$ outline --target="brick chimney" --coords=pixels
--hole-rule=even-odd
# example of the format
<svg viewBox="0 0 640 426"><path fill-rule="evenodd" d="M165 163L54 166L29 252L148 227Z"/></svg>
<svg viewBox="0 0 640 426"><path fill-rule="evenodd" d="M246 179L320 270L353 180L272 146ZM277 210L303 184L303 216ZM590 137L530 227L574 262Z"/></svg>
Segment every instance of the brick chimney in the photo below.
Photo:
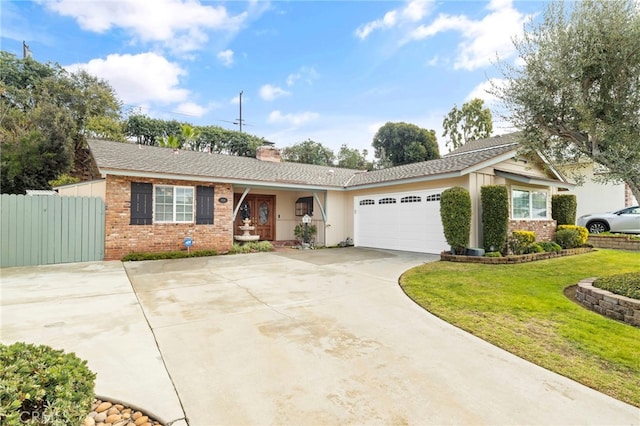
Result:
<svg viewBox="0 0 640 426"><path fill-rule="evenodd" d="M266 145L262 145L257 148L256 153L256 158L262 161L277 162L281 162L281 158L279 149L275 148L276 147Z"/></svg>

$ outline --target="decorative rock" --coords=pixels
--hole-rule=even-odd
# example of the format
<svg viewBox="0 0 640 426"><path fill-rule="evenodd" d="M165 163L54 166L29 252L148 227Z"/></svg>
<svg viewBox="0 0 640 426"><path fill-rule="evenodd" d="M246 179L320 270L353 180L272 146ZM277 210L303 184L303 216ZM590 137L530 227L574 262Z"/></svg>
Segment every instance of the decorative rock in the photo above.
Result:
<svg viewBox="0 0 640 426"><path fill-rule="evenodd" d="M142 413L138 411L137 411L132 415L132 419L135 420L136 420L142 416Z"/></svg>
<svg viewBox="0 0 640 426"><path fill-rule="evenodd" d="M100 413L107 410L112 407L112 403L110 402L103 402L94 410L98 413Z"/></svg>
<svg viewBox="0 0 640 426"><path fill-rule="evenodd" d="M106 411L105 413L104 411L97 414L94 419L96 423L99 423L104 422L107 416Z"/></svg>
<svg viewBox="0 0 640 426"><path fill-rule="evenodd" d="M87 416L84 421L83 424L83 426L95 426L95 421L93 417Z"/></svg>
<svg viewBox="0 0 640 426"><path fill-rule="evenodd" d="M105 419L105 423L113 423L117 421L122 419L122 416L119 414L111 414Z"/></svg>
<svg viewBox="0 0 640 426"><path fill-rule="evenodd" d="M142 415L135 420L135 424L136 426L140 426L148 422L149 419L148 416L146 416Z"/></svg>
<svg viewBox="0 0 640 426"><path fill-rule="evenodd" d="M125 407L121 404L116 404L113 406L119 410L117 411L122 411L124 408Z"/></svg>

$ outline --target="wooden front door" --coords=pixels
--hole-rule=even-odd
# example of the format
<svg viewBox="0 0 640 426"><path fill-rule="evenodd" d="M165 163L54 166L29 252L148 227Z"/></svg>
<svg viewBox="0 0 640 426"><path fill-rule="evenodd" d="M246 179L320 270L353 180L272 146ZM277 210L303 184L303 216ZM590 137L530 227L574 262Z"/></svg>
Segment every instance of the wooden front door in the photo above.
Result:
<svg viewBox="0 0 640 426"><path fill-rule="evenodd" d="M241 207L238 212L234 225L234 234L242 233L237 226L241 226L244 218L249 217L252 225L256 226L255 230L250 233L260 236L260 240L266 240L271 241L275 239L275 196L271 195L248 194L243 201ZM234 206L237 206L242 194L234 194Z"/></svg>

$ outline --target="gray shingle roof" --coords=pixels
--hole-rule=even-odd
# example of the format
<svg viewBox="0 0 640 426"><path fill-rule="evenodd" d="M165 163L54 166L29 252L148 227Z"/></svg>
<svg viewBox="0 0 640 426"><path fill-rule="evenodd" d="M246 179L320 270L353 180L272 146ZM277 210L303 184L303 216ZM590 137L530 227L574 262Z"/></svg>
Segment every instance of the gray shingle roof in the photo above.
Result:
<svg viewBox="0 0 640 426"><path fill-rule="evenodd" d="M393 183L404 180L417 179L457 172L462 174L464 170L502 155L516 149L516 143L511 135L473 141L443 158L368 172L332 167L320 166L288 162L275 163L244 157L182 150L175 154L172 149L100 140L89 140L89 146L97 165L102 173L144 174L182 176L207 180L221 180L236 183L273 184L331 188L351 188L365 185Z"/></svg>
<svg viewBox="0 0 640 426"><path fill-rule="evenodd" d="M451 156L471 151L475 151L484 149L493 148L503 145L515 144L519 143L518 139L520 135L520 131L508 134L495 136L488 138L474 140L466 143L452 152L444 156Z"/></svg>

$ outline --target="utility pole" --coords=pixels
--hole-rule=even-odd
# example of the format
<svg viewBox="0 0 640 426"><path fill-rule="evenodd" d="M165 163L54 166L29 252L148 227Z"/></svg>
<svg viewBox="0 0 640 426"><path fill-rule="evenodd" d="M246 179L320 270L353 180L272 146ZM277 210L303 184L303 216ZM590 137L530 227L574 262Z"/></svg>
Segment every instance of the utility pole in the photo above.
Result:
<svg viewBox="0 0 640 426"><path fill-rule="evenodd" d="M26 59L27 57L31 57L31 54L32 56L29 46L25 43L27 42L23 40L23 59Z"/></svg>
<svg viewBox="0 0 640 426"><path fill-rule="evenodd" d="M243 122L242 113L242 99L243 91L241 90L239 94L239 118L237 123L233 123L235 124L239 124L239 131L242 132L242 126Z"/></svg>

